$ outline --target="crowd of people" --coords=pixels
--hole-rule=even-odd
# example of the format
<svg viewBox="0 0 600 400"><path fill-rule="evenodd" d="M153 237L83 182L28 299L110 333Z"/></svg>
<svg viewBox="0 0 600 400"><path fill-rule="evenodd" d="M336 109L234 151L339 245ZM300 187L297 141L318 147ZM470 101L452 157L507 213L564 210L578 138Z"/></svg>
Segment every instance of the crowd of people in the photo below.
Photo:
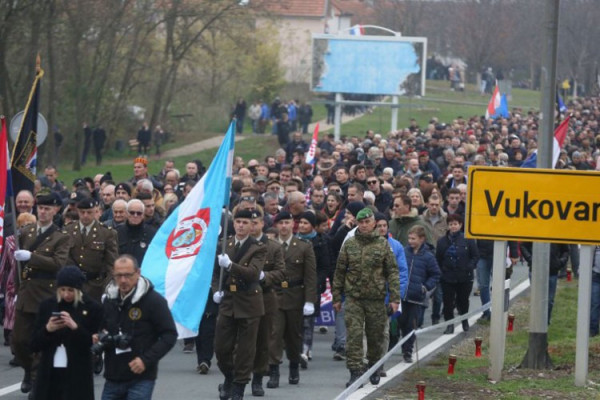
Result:
<svg viewBox="0 0 600 400"><path fill-rule="evenodd" d="M331 347L335 360L345 360L350 373L349 386L403 337L424 324L425 311L430 308L433 325L469 312L469 298L474 289L485 305L490 299L492 246L490 241L466 239L463 233L467 188L467 170L470 165L520 166L537 147L539 115L515 108L508 119L458 118L445 124L434 118L425 127L412 120L407 128L384 135L371 131L337 140L329 133L317 144L315 165L304 163L309 146L304 127L297 131L280 102L275 130L283 147L260 160L235 157L229 209L225 210L232 235L226 240L226 253L215 255L213 283L196 339L186 339L184 351L191 353L196 346L198 374L208 374L214 356L225 381L219 387L220 399L241 399L249 382L254 396L264 396L263 377L268 377L267 388L278 389L284 349L289 366L288 383L299 384L300 370L310 365L315 320L320 308L320 294L331 288L335 316L335 337ZM89 361L70 356L78 346L105 343L121 351L106 352L104 399L118 398L119 393L137 391L150 399L158 361L175 344L175 328L169 313L139 269L149 245L165 218L183 201L205 171L201 161L191 161L180 167L168 159L161 170L151 174L144 156L133 161L133 178L116 183L109 173L78 179L69 188L59 181L57 167L48 166L32 191L20 191L16 197L17 227L15 235L6 238L0 269L0 284L5 295L4 336L16 356L12 363L25 369L21 390L42 399L48 379L63 379L68 370L57 370L57 353L82 365ZM600 99L586 98L570 102L571 124L556 168L600 171ZM556 245L551 248L551 287L568 267L577 275L578 246ZM595 258L590 332L597 335L600 316L600 257ZM528 243L509 243L511 268L522 258L531 266L531 251ZM93 305L104 296L103 317L94 325L81 316L97 313ZM403 361L412 362L414 335L402 345ZM88 394L69 397L67 387L58 387L65 398L92 398ZM161 318L150 318L143 307L154 307ZM382 368L369 378L374 385L385 372ZM105 342L96 332L108 331L112 339ZM366 365L363 360L363 333L367 337ZM87 390L90 374L82 377L82 390ZM260 132L261 118L251 118ZM454 333L454 325L448 324L444 333ZM555 290L550 290L549 316ZM465 318L461 325L465 332L470 328ZM491 318L488 310L481 317Z"/></svg>

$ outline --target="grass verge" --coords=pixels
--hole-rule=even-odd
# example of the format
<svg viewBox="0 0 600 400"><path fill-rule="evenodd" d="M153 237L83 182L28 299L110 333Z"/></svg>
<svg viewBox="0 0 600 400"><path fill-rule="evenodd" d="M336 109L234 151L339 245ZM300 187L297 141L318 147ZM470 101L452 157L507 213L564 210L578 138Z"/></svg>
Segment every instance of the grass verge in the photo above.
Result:
<svg viewBox="0 0 600 400"><path fill-rule="evenodd" d="M549 346L548 350L554 366L553 370L531 370L518 368L528 348L529 296L524 296L511 305L510 312L516 314L514 332L507 333L505 357L505 364L502 381L492 384L488 382L487 377L489 362L489 326L478 325L471 330L466 338L447 351L443 351L431 361L424 365L420 364L403 375L396 386L387 390L377 398L394 399L417 398L416 382L424 380L426 384L425 399L450 399L451 398L469 400L494 398L499 399L521 399L525 400L550 399L600 399L600 386L593 382L600 382L600 337L592 338L589 345L589 386L581 388L574 386L574 377L576 333L577 283L560 280L556 296L551 323L548 333ZM477 336L483 337L483 358L474 358L475 347L472 339ZM448 354L458 355L454 375L447 375Z"/></svg>

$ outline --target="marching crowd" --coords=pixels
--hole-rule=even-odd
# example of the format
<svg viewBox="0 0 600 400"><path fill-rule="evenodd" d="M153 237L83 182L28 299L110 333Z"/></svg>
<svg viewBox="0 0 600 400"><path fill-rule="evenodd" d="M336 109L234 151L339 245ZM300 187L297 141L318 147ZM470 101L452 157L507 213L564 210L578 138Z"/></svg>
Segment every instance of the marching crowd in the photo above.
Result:
<svg viewBox="0 0 600 400"><path fill-rule="evenodd" d="M458 118L446 124L434 119L425 127L412 120L407 128L383 136L372 131L335 140L331 133L318 143L314 165L303 162L310 143L301 132L293 132L278 151L259 160L234 159L230 209L224 211L231 235L225 239L225 252L215 257L213 281L197 338L185 340L186 352L196 347L198 374L208 374L214 356L225 381L218 387L220 399L242 399L248 383L254 396L264 396L263 376L269 389L278 388L284 351L288 362L288 383L299 384L301 369L308 367L321 294L330 286L336 318L333 358L346 361L351 383L403 337L423 324L425 311L430 308L433 325L467 313L475 279L482 304L490 301L492 242L465 238L463 231L469 165L520 166L537 147L539 115L514 109L509 119ZM101 372L104 352L104 399L151 399L158 362L175 344L177 333L165 300L154 291L152 283L142 276L139 269L150 242L167 216L183 201L205 171L201 161L192 161L178 167L169 159L155 175L149 172L147 159L140 156L133 161L133 178L116 183L109 173L78 179L69 188L59 181L57 167L46 167L33 192L23 191L16 194L16 225L6 238L0 266L0 282L4 298L4 338L15 356L11 363L24 369L21 390L36 399L93 399L93 371ZM599 98L585 98L570 102L571 124L556 168L600 170ZM577 275L578 259L577 246L551 245L551 287L569 264ZM591 334L597 334L600 315L600 256L593 265L595 297L592 301ZM531 266L531 251L527 243L509 243L510 258L514 266L522 256ZM414 335L402 345L403 361L412 362ZM369 377L377 385L383 369ZM555 293L550 289L549 314ZM453 333L454 325L447 325L444 333ZM469 330L466 318L461 327Z"/></svg>

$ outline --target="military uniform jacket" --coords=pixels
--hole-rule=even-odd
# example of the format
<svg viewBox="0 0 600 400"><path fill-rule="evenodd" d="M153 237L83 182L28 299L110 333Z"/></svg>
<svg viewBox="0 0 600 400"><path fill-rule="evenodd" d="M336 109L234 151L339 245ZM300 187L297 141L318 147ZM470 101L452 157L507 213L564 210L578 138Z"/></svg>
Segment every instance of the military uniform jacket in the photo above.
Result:
<svg viewBox="0 0 600 400"><path fill-rule="evenodd" d="M265 278L261 283L263 290L263 298L265 310L265 313L271 313L276 311L278 307L277 294L276 296L275 287L280 287L281 282L285 280L285 272L284 274L285 265L283 249L280 243L274 240L270 239L265 235L263 235L260 241L267 247L267 253L263 270L265 274Z"/></svg>
<svg viewBox="0 0 600 400"><path fill-rule="evenodd" d="M285 279L281 284L279 290L279 308L283 310L302 309L305 302L310 302L314 303L318 300L317 293L316 259L313 249L312 243L293 236L286 252L284 250L285 268Z"/></svg>
<svg viewBox="0 0 600 400"><path fill-rule="evenodd" d="M38 237L37 230L37 224L29 224L22 229L19 238L19 248L32 252L30 261L22 263L22 280L18 292L16 309L23 312L32 313L37 313L41 302L55 294L55 282L57 272L66 264L70 245L69 237L61 232L56 225L51 225L43 234Z"/></svg>
<svg viewBox="0 0 600 400"><path fill-rule="evenodd" d="M235 237L229 237L226 244L226 251L232 262L230 270L224 273L224 279L223 284L224 296L219 308L219 313L229 317L242 318L261 317L264 313L264 308L262 290L259 280L259 275L263 268L267 253L267 248L263 243L249 237L235 254ZM220 272L217 264L213 281L213 291L218 290L219 276Z"/></svg>
<svg viewBox="0 0 600 400"><path fill-rule="evenodd" d="M110 272L115 261L118 256L117 235L116 231L103 225L97 221L94 221L90 228L89 233L84 237L80 229L80 223L77 221L67 225L62 232L66 234L71 238L69 253L69 264L79 266L86 276L87 282L91 287L99 289L103 292L105 287L110 279Z"/></svg>

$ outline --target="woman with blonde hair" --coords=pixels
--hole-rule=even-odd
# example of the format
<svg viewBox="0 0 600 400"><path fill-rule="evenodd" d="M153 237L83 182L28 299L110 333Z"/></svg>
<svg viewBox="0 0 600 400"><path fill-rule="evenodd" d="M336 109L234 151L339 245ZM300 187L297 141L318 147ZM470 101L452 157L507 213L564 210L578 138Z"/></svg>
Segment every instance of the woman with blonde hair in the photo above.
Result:
<svg viewBox="0 0 600 400"><path fill-rule="evenodd" d="M78 266L65 266L58 272L56 280L56 296L41 302L32 334L32 352L41 353L40 361L32 397L37 400L55 399L68 400L94 400L93 366L91 349L92 343L92 335L98 332L102 319L102 309L100 305L81 292L85 278Z"/></svg>

